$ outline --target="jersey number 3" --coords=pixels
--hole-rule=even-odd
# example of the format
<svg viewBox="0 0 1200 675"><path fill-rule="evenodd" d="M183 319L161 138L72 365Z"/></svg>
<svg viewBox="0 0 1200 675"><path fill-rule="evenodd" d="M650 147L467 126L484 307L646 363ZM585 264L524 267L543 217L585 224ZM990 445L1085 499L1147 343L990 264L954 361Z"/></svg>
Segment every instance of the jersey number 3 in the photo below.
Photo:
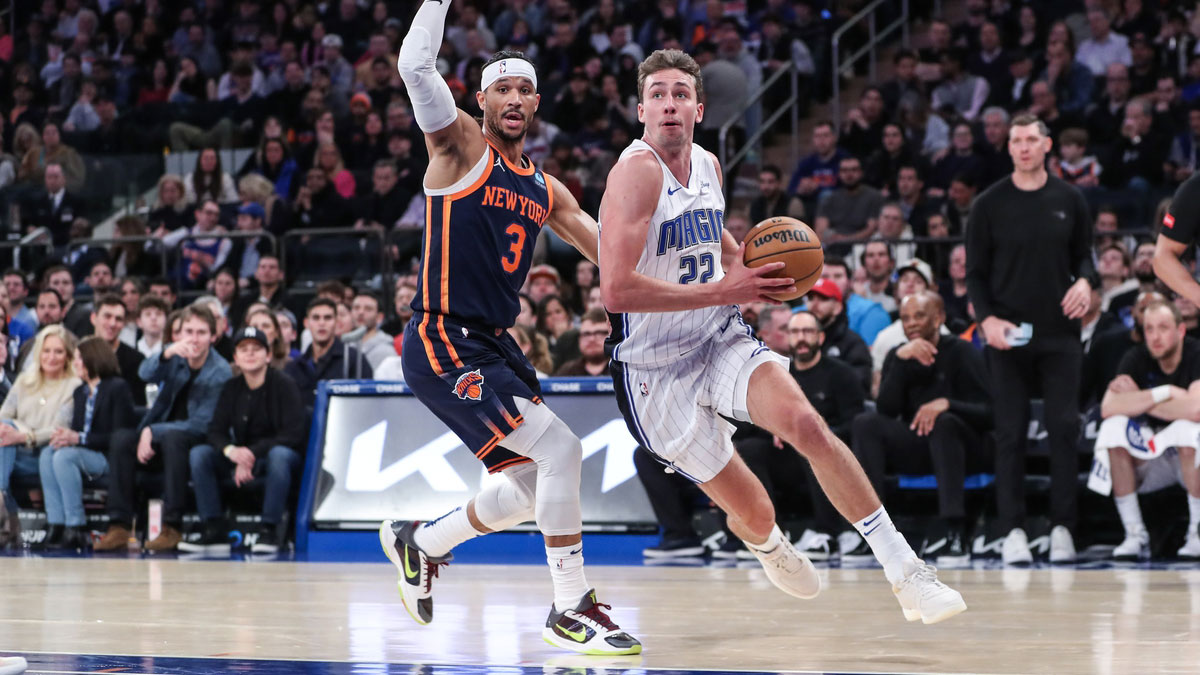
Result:
<svg viewBox="0 0 1200 675"><path fill-rule="evenodd" d="M706 283L712 279L714 272L714 259L712 253L705 253L698 256L693 255L685 256L680 260L680 268L683 272L680 277L679 283L684 284L692 283L699 278L699 283Z"/></svg>
<svg viewBox="0 0 1200 675"><path fill-rule="evenodd" d="M526 231L519 223L512 223L506 228L505 233L513 238L509 248L509 253L502 256L501 263L504 270L510 274L516 272L520 265L526 236Z"/></svg>

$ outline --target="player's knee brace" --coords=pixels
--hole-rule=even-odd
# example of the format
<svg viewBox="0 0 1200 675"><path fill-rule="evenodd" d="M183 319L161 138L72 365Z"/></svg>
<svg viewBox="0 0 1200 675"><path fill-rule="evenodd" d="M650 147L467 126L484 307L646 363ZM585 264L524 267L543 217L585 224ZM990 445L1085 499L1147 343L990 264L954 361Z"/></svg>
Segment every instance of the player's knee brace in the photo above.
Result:
<svg viewBox="0 0 1200 675"><path fill-rule="evenodd" d="M555 418L527 454L537 465L537 481L535 503L535 517L540 530L545 535L552 536L576 534L582 531L582 521L579 494L582 459L582 445L578 437L560 419Z"/></svg>
<svg viewBox="0 0 1200 675"><path fill-rule="evenodd" d="M492 531L503 531L534 518L534 503L537 479L537 468L535 464L527 463L507 469L503 472L507 480L481 492L475 499L475 513L480 522Z"/></svg>

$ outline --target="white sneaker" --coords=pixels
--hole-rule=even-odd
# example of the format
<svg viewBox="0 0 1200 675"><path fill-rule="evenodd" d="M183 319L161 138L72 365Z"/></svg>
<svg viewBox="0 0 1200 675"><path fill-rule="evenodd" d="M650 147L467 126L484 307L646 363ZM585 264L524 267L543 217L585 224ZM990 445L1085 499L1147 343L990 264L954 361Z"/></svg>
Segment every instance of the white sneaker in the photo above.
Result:
<svg viewBox="0 0 1200 675"><path fill-rule="evenodd" d="M0 675L17 675L26 672L28 665L26 659L22 657L0 657Z"/></svg>
<svg viewBox="0 0 1200 675"><path fill-rule="evenodd" d="M1132 560L1145 559L1149 558L1149 537L1147 531L1143 530L1127 533L1121 544L1114 548L1111 555L1114 560Z"/></svg>
<svg viewBox="0 0 1200 675"><path fill-rule="evenodd" d="M898 585L893 586L893 591L901 605L906 620L915 621L919 619L926 624L933 624L952 617L966 610L967 606L959 593L937 579L936 568L914 557L905 564L904 570L906 574Z"/></svg>
<svg viewBox="0 0 1200 675"><path fill-rule="evenodd" d="M1060 525L1054 527L1050 534L1050 542L1049 561L1052 563L1070 563L1075 561L1076 557L1076 551L1071 532L1064 526Z"/></svg>
<svg viewBox="0 0 1200 675"><path fill-rule="evenodd" d="M1194 528L1187 536L1184 546L1177 551L1177 556L1180 558L1195 560L1200 558L1200 535Z"/></svg>
<svg viewBox="0 0 1200 675"><path fill-rule="evenodd" d="M806 529L800 538L795 544L796 548L811 560L825 561L838 556L837 541L830 534Z"/></svg>
<svg viewBox="0 0 1200 675"><path fill-rule="evenodd" d="M565 649L591 655L612 656L641 654L642 644L617 626L603 610L612 608L596 600L595 590L591 588L574 608L560 612L552 605L543 632L544 642Z"/></svg>
<svg viewBox="0 0 1200 675"><path fill-rule="evenodd" d="M1002 560L1005 565L1028 564L1032 562L1032 555L1029 546L1028 538L1023 528L1013 528L1005 538L1002 547Z"/></svg>
<svg viewBox="0 0 1200 675"><path fill-rule="evenodd" d="M788 540L784 539L775 549L768 553L764 553L749 547L761 564L769 580L782 591L797 598L808 599L816 597L822 588L819 573L808 558L797 550Z"/></svg>

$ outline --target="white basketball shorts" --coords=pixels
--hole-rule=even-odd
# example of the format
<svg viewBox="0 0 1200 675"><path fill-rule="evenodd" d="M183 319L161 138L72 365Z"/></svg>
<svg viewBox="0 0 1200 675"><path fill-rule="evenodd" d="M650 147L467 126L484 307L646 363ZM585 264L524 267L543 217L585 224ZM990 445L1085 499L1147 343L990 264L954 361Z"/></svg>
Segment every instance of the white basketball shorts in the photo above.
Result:
<svg viewBox="0 0 1200 675"><path fill-rule="evenodd" d="M728 463L733 453L732 435L735 427L722 416L746 422L750 421L746 400L750 374L766 362L775 362L787 369L788 359L773 352L756 338L738 314L733 314L712 340L675 362L651 369L613 361L612 372L619 406L635 439L670 469L697 483L704 483L714 478Z"/></svg>

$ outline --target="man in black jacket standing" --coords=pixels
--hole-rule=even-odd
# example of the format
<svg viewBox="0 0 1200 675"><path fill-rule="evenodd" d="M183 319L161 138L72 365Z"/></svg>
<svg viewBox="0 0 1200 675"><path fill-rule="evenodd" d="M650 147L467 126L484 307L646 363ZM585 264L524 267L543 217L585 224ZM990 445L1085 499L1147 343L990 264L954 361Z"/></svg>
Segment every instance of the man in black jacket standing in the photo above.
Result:
<svg viewBox="0 0 1200 675"><path fill-rule="evenodd" d="M229 552L230 546L221 499L221 476L232 474L235 486L240 488L259 478L265 478L265 491L260 535L252 550L257 553L276 553L285 543L286 534L278 532L291 488L302 466L301 451L305 437L306 425L294 423L300 404L300 395L294 381L269 366L270 356L269 341L264 333L252 327L245 327L236 334L234 362L242 374L225 382L215 408L206 443L190 450L190 463L198 511L204 522L204 533L198 542L180 542L180 550L199 552Z"/></svg>
<svg viewBox="0 0 1200 675"><path fill-rule="evenodd" d="M288 363L285 373L298 385L302 402L310 412L314 404L316 388L320 380L341 379L373 379L373 372L369 363L355 348L344 344L335 335L337 305L327 298L317 297L309 303L304 324L312 334L312 342L302 356Z"/></svg>
<svg viewBox="0 0 1200 675"><path fill-rule="evenodd" d="M908 342L893 348L885 358L875 412L864 412L854 420L852 449L878 492L883 493L884 473L888 466L898 473L936 474L940 515L946 528L942 537L927 536L922 556L939 559L937 565L960 564L969 560L969 551L964 543L965 515L964 480L968 467L987 468L979 451L984 447L982 436L991 426L991 405L987 391L987 376L982 357L968 341L938 332L945 319L943 302L936 292L922 291L904 298L899 314Z"/></svg>
<svg viewBox="0 0 1200 675"><path fill-rule="evenodd" d="M1088 312L1094 269L1091 247L1092 222L1085 199L1076 188L1047 173L1044 160L1052 145L1045 124L1035 117L1025 114L1013 120L1008 145L1015 171L980 194L971 210L966 235L968 293L987 344L986 352L997 434L996 489L1000 526L1007 533L1001 554L1006 564L1026 564L1032 560L1025 531L1024 464L1031 399L1039 389L1045 404L1045 423L1049 438L1051 483L1050 500L1050 562L1074 561L1075 549L1071 531L1077 520L1077 446L1079 427L1078 395L1082 358L1079 319Z"/></svg>

